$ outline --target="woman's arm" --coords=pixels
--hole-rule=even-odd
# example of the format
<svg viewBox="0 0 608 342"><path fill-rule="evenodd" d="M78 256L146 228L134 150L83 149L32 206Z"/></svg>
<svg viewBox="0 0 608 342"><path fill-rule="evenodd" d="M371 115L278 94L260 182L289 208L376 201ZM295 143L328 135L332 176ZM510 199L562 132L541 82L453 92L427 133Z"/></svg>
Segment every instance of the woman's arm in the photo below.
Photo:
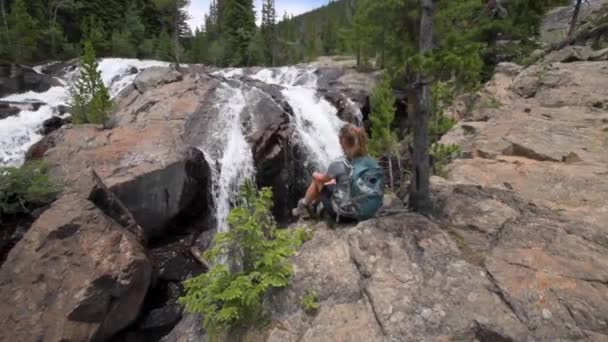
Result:
<svg viewBox="0 0 608 342"><path fill-rule="evenodd" d="M327 174L316 172L313 174L313 178L317 183L324 184L334 179Z"/></svg>

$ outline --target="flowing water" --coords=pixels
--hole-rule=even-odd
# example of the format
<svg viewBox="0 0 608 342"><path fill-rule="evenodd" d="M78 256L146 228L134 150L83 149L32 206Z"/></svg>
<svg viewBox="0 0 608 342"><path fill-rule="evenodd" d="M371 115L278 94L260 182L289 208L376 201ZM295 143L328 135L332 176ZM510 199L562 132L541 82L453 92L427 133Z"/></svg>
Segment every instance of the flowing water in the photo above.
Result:
<svg viewBox="0 0 608 342"><path fill-rule="evenodd" d="M242 85L234 86L224 82L216 93L219 100L214 106L218 113L212 136L207 139L205 146L212 146L209 148L201 147L209 163L212 167L213 191L214 202L216 211L215 215L218 231L222 232L226 230L228 226L226 220L232 205L238 196L241 185L247 180L253 178L255 174L254 163L251 148L246 140L241 119L243 114L246 110L248 104L246 91L242 89Z"/></svg>
<svg viewBox="0 0 608 342"><path fill-rule="evenodd" d="M317 77L314 73L315 69L305 69L294 67L285 67L274 69L263 69L251 77L272 84L276 84L284 87L282 93L294 111L294 117L292 121L296 129L297 137L302 145L307 151L314 168L324 171L331 161L343 154L338 140L339 129L346 123L338 118L336 108L317 94Z"/></svg>
<svg viewBox="0 0 608 342"><path fill-rule="evenodd" d="M67 74L66 80L59 80L64 86L53 87L47 91L42 93L31 92L11 95L0 99L0 101L25 102L41 102L45 104L36 111L23 110L17 115L0 120L0 165L19 165L24 162L25 154L30 147L43 137L39 132L45 120L57 115L56 106L67 104L69 95L69 86L76 78L78 74L77 69ZM99 68L104 82L108 88L112 97L116 96L122 89L131 84L139 72L146 68L153 66L164 66L168 63L153 61L144 61L128 59L108 58L99 61ZM41 74L42 66L33 69Z"/></svg>
<svg viewBox="0 0 608 342"><path fill-rule="evenodd" d="M216 105L220 113L217 134L222 143L222 147L214 152L205 151L209 164L218 166L213 175L215 205L218 231L227 231L226 219L232 205L239 195L240 186L248 179L253 179L255 175L254 161L251 150L243 132L243 112L247 112L247 108L252 108L262 96L268 96L259 90L246 88L240 80L245 74L244 69L229 69L215 73L232 81L223 83L219 96L220 100ZM293 67L263 69L248 77L283 87L282 93L294 112L292 123L295 127L296 137L309 156L308 162L304 163L304 167L312 167L319 170L325 170L331 161L339 157L342 153L337 134L344 123L337 116L337 110L327 101L317 94L317 77L312 70ZM249 122L255 123L255 118L250 118Z"/></svg>
<svg viewBox="0 0 608 342"><path fill-rule="evenodd" d="M255 170L251 147L246 139L246 132L255 127L256 120L251 109L262 99L271 97L259 89L246 86L240 81L245 74L245 69L225 69L215 74L226 78L216 92L217 101L214 106L213 132L200 147L212 168L213 182L213 193L218 231L225 231L227 227L226 219L231 208L238 196L241 185L247 180L255 178ZM290 119L295 129L295 139L308 156L305 167L324 171L332 160L339 157L342 153L338 140L338 131L344 123L337 116L337 110L317 93L317 77L314 69L291 67L263 69L249 77L268 83L281 86L283 95L295 113ZM22 164L26 150L42 137L38 132L45 120L55 115L55 107L67 103L69 86L77 77L78 70L74 70L66 75L66 79L61 81L65 86L52 88L44 93L28 93L9 96L0 100L17 101L21 102L33 100L46 103L37 111L23 111L18 115L0 121L0 165L17 165ZM120 59L104 59L99 61L99 68L104 82L113 96L132 83L140 71L148 67L167 65L163 62ZM36 71L41 73L42 67L37 67Z"/></svg>

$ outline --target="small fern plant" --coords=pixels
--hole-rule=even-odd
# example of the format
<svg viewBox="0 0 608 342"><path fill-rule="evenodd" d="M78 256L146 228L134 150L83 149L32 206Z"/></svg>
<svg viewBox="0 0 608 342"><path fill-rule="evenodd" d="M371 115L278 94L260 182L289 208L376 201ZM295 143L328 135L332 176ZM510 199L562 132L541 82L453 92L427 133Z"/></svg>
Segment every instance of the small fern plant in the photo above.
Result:
<svg viewBox="0 0 608 342"><path fill-rule="evenodd" d="M179 299L188 312L202 314L204 320L203 324L210 336L237 327L247 327L260 323L260 318L265 316L263 299L270 289L287 287L293 272L293 266L288 259L309 236L303 229L287 230L278 230L270 211L272 204L272 192L268 187L259 191L250 183L246 183L242 190L241 202L230 213L228 219L230 231L216 234L213 248L205 252L204 256L213 265L208 273L185 281L185 296Z"/></svg>
<svg viewBox="0 0 608 342"><path fill-rule="evenodd" d="M311 314L315 312L319 309L320 306L319 301L319 296L317 292L313 289L309 289L306 293L301 299L301 304L302 308L306 313Z"/></svg>

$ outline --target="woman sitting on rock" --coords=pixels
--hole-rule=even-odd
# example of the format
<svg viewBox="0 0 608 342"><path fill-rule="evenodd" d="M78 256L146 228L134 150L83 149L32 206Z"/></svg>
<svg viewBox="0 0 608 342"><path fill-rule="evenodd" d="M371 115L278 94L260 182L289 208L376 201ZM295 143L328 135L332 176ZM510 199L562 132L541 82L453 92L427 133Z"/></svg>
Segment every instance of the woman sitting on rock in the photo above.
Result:
<svg viewBox="0 0 608 342"><path fill-rule="evenodd" d="M322 213L326 213L337 222L366 220L373 217L382 205L384 186L384 175L376 160L369 156L367 150L367 137L365 131L361 128L351 124L346 124L340 129L339 140L344 153L343 157L331 163L326 173L315 172L311 183L304 198L300 200L297 207L292 211L295 217L318 216Z"/></svg>

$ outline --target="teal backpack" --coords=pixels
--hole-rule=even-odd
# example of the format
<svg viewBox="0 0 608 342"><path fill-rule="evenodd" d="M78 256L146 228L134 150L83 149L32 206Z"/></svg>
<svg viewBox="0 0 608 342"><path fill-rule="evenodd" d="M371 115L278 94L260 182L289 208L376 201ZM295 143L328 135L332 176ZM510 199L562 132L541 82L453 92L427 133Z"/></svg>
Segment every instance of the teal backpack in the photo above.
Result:
<svg viewBox="0 0 608 342"><path fill-rule="evenodd" d="M350 180L348 193L344 198L340 198L341 196L334 197L333 208L337 215L338 222L341 216L354 219L361 221L373 218L383 204L385 182L383 170L379 166L375 159L367 156L358 158L352 161L351 166Z"/></svg>

